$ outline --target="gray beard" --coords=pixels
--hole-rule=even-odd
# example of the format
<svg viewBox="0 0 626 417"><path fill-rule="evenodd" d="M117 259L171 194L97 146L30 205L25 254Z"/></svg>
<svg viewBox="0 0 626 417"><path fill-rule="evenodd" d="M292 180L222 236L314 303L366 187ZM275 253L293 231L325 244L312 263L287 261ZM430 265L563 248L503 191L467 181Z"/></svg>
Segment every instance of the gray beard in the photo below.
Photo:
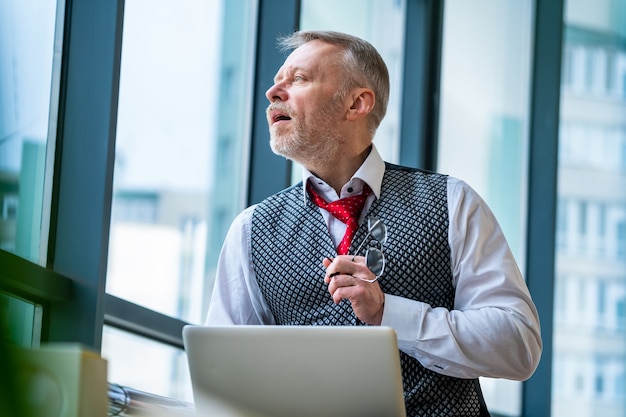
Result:
<svg viewBox="0 0 626 417"><path fill-rule="evenodd" d="M270 145L273 152L286 158L294 161L308 168L319 166L334 158L339 150L341 141L337 136L325 134L317 137L318 139L312 143L301 140L302 136L302 132L296 132L287 137L278 138L271 133Z"/></svg>

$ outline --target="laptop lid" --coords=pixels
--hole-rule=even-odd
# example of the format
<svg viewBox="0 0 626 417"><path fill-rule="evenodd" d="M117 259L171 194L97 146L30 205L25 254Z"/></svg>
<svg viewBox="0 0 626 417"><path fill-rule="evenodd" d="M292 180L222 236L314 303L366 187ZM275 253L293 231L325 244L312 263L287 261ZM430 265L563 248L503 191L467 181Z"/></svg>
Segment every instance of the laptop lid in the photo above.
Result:
<svg viewBox="0 0 626 417"><path fill-rule="evenodd" d="M265 417L324 416L356 417L405 416L401 371L395 331L388 327L352 326L188 326L183 328L183 338L189 366L196 408L199 416Z"/></svg>

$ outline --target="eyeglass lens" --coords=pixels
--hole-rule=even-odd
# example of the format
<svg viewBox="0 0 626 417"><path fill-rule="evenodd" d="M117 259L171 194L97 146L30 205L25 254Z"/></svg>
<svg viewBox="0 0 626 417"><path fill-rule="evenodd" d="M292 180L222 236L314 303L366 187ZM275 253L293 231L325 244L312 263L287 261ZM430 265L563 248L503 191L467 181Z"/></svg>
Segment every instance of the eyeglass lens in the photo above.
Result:
<svg viewBox="0 0 626 417"><path fill-rule="evenodd" d="M383 253L380 249L373 247L368 249L365 256L366 264L369 270L377 277L381 276L383 273L385 265L385 261Z"/></svg>

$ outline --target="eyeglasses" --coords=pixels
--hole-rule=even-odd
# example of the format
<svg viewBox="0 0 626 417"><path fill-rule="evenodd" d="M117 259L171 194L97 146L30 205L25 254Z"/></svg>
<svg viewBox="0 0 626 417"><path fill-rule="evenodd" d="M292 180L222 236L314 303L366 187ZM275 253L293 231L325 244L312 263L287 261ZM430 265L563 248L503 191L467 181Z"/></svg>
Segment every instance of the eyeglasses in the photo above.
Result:
<svg viewBox="0 0 626 417"><path fill-rule="evenodd" d="M383 274L385 267L385 259L382 249L387 240L387 229L383 222L379 219L371 216L368 220L368 233L363 240L357 249L352 259L353 260L360 252L365 243L369 241L369 246L365 253L365 259L368 269L375 275L374 279L370 280L359 278L360 279L367 282L375 282Z"/></svg>

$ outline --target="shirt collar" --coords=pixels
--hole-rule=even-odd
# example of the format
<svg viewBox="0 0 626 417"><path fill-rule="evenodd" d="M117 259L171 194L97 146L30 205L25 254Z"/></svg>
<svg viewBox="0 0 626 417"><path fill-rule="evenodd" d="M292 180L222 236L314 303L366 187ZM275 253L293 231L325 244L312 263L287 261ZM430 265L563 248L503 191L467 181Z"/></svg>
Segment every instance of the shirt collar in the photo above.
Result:
<svg viewBox="0 0 626 417"><path fill-rule="evenodd" d="M380 197L382 181L385 169L385 163L377 150L375 145L373 143L370 153L364 162L354 174L350 180L346 185L351 183L356 180L362 181L369 185L377 199ZM313 185L317 190L317 182L324 182L315 176L307 169L302 166L303 193L303 197L306 202L306 185L310 178L313 180Z"/></svg>

